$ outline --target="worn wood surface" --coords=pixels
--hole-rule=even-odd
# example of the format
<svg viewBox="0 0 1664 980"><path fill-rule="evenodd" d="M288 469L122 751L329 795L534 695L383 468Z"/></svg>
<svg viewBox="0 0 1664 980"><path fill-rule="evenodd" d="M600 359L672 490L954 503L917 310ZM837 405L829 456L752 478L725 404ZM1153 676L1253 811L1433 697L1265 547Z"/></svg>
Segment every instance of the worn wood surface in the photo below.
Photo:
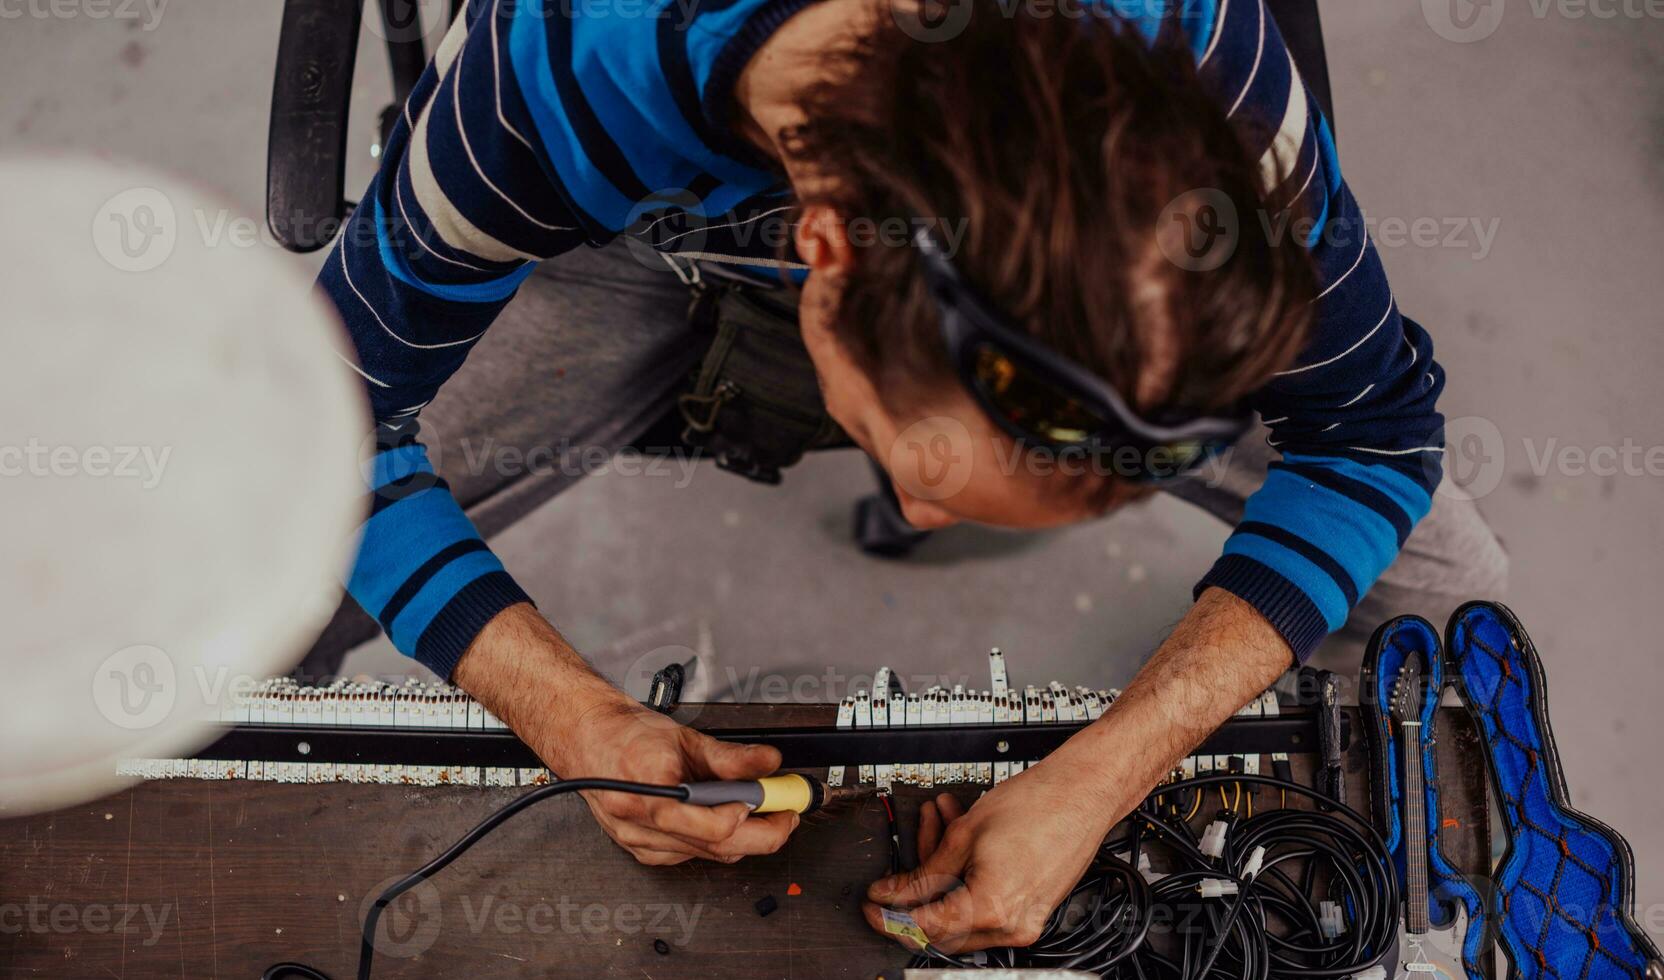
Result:
<svg viewBox="0 0 1664 980"><path fill-rule="evenodd" d="M299 959L343 980L354 975L362 910L383 887L427 860L521 790L181 781L146 783L96 803L0 824L0 977L253 978L274 962ZM857 907L867 882L885 872L889 854L879 804L810 816L782 853L725 867L696 861L673 869L640 867L605 839L578 801L557 798L516 817L430 883L397 902L376 956L376 977L869 978L905 963L905 953L867 930ZM1489 851L1482 772L1460 737L1466 717L1454 716L1440 745L1447 834L1456 833L1464 869L1483 872ZM699 718L701 727L831 723L830 706L710 706ZM1363 740L1356 738L1347 758L1349 803L1366 807ZM910 834L919 794L908 791L900 800L904 828ZM765 918L753 906L767 895L780 907ZM1296 775L1307 779L1310 760L1296 756Z"/></svg>

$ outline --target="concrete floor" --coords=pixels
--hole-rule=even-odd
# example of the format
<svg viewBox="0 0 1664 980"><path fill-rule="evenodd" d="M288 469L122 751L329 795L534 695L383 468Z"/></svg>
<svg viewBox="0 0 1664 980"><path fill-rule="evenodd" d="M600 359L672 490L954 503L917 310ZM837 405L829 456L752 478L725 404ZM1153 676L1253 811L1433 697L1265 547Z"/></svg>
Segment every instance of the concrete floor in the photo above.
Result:
<svg viewBox="0 0 1664 980"><path fill-rule="evenodd" d="M1457 44L1431 30L1418 3L1325 5L1343 162L1364 209L1380 219L1474 219L1497 230L1488 254L1470 232L1455 246L1381 242L1402 308L1431 329L1451 380L1443 409L1455 422L1453 461L1464 480L1496 484L1480 503L1514 558L1510 603L1531 629L1546 658L1559 743L1576 803L1626 833L1639 858L1639 918L1664 938L1664 787L1649 751L1664 740L1664 666L1649 616L1664 566L1664 470L1638 454L1664 442L1664 411L1655 392L1664 349L1659 263L1664 237L1664 25L1652 19L1536 16L1537 5L1513 4L1489 39ZM680 490L669 480L599 476L546 506L495 542L504 559L573 640L628 676L684 647L706 652L701 684L778 698L783 678L813 677L794 693L815 698L841 696L850 678L887 662L911 676L979 676L989 644L1007 648L1018 680L1122 683L1186 606L1191 582L1211 561L1226 529L1170 499L1087 526L1033 537L964 529L933 541L911 562L885 565L856 555L847 539L849 503L871 486L861 460L845 454L813 460L772 492L708 471ZM0 148L66 147L163 167L203 182L252 215L262 207L267 104L280 3L249 0L171 0L156 18L37 17L38 3L0 28ZM386 98L385 59L366 40L355 106L356 146L368 147L374 112ZM1578 457L1604 447L1635 447L1629 471L1601 475ZM375 643L352 660L368 670L405 667ZM373 164L364 152L352 162L350 184L361 187Z"/></svg>

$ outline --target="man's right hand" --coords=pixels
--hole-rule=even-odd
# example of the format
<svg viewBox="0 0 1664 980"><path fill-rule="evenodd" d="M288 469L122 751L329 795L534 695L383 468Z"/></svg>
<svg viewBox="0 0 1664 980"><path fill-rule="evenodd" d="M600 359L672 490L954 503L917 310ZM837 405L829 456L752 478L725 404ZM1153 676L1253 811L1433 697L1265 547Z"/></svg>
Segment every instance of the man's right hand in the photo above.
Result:
<svg viewBox="0 0 1664 980"><path fill-rule="evenodd" d="M627 700L598 707L584 717L581 731L568 734L562 741L577 743L565 747L536 748L545 759L557 753L581 759L570 772L658 784L758 778L774 773L781 763L778 751L769 746L723 743ZM800 822L797 814L784 812L753 816L744 804L734 803L712 808L693 806L665 799L610 792L591 792L583 794L599 824L611 837L644 864L679 864L694 856L732 863L747 855L775 853Z"/></svg>
<svg viewBox="0 0 1664 980"><path fill-rule="evenodd" d="M599 676L530 605L521 604L500 612L481 632L457 666L452 678L506 723L562 778L610 778L666 785L707 780L759 778L773 773L781 764L777 749L720 742L649 710ZM752 815L742 803L709 808L615 792L583 793L600 826L643 864L678 864L696 856L730 863L744 856L777 852L800 820L795 813Z"/></svg>

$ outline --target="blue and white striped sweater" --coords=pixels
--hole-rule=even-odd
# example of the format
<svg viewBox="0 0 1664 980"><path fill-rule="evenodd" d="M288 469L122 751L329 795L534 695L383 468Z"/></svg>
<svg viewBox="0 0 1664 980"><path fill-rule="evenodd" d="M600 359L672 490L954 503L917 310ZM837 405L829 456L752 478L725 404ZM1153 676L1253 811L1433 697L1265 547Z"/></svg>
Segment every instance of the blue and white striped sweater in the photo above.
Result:
<svg viewBox="0 0 1664 980"><path fill-rule="evenodd" d="M404 651L446 676L479 630L498 610L527 598L484 545L415 440L417 418L539 260L627 233L667 252L755 266L783 264L774 249L789 218L789 190L776 169L730 132L731 86L751 55L783 21L813 0L722 0L694 5L660 0L634 8L564 13L548 0L474 0L444 39L391 134L381 169L318 279L345 318L369 392L384 450L366 475L377 501L347 588ZM1318 219L1306 238L1321 281L1313 336L1298 365L1276 377L1254 401L1282 454L1216 564L1197 587L1225 587L1261 610L1302 659L1334 628L1392 560L1429 504L1440 473L1443 422L1434 407L1444 381L1425 330L1399 314L1357 204L1342 180L1328 124L1316 110L1261 0L1189 0L1167 19L1104 0L1104 9L1133 22L1148 39L1165 30L1181 30L1210 86L1286 200Z"/></svg>

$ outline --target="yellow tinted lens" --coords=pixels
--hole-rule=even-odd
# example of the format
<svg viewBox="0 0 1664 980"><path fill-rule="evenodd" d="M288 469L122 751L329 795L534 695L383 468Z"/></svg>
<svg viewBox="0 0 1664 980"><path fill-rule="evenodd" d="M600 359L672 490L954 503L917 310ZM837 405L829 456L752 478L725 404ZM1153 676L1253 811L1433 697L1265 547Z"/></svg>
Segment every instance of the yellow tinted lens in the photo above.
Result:
<svg viewBox="0 0 1664 980"><path fill-rule="evenodd" d="M1201 457L1205 449L1203 444L1194 440L1190 440L1171 444L1167 447L1172 456L1175 467L1182 470L1191 466Z"/></svg>
<svg viewBox="0 0 1664 980"><path fill-rule="evenodd" d="M1008 420L1024 431L1055 443L1072 444L1084 442L1093 434L1108 428L1102 418L1065 393L1026 371L1016 362L996 349L984 345L977 348L974 367L978 381L998 411Z"/></svg>

